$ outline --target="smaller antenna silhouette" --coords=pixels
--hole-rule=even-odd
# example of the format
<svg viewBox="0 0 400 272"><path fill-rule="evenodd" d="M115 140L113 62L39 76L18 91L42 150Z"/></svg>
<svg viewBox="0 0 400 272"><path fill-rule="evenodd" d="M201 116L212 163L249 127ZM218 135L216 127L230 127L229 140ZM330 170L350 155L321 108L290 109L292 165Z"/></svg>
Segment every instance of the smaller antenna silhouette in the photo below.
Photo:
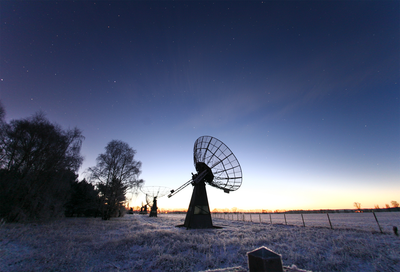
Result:
<svg viewBox="0 0 400 272"><path fill-rule="evenodd" d="M146 200L147 204L150 208L150 212L149 217L157 217L157 211L158 209L157 204L157 200L162 197L168 194L170 190L170 188L159 186L148 186L146 187L142 187L141 190L146 196Z"/></svg>
<svg viewBox="0 0 400 272"><path fill-rule="evenodd" d="M144 206L142 201L142 206L141 206L139 214L147 214L147 202Z"/></svg>

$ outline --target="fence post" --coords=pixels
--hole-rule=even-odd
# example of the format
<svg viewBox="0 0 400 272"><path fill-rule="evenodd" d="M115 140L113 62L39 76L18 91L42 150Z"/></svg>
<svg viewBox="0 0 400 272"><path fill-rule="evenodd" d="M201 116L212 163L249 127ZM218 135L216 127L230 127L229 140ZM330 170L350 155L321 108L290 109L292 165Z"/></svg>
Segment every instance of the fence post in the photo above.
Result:
<svg viewBox="0 0 400 272"><path fill-rule="evenodd" d="M253 222L252 219L251 212L250 215L250 221Z"/></svg>
<svg viewBox="0 0 400 272"><path fill-rule="evenodd" d="M270 220L271 226L272 224L272 218L271 213L269 214Z"/></svg>
<svg viewBox="0 0 400 272"><path fill-rule="evenodd" d="M261 224L262 223L261 218L261 214L259 214L259 219Z"/></svg>
<svg viewBox="0 0 400 272"><path fill-rule="evenodd" d="M331 229L333 229L329 215L329 213L327 213L327 215Z"/></svg>
<svg viewBox="0 0 400 272"><path fill-rule="evenodd" d="M287 226L286 214L284 212L284 217L285 223Z"/></svg>
<svg viewBox="0 0 400 272"><path fill-rule="evenodd" d="M377 218L375 214L375 212L373 212L373 214L377 223L381 233L383 233L383 232Z"/></svg>
<svg viewBox="0 0 400 272"><path fill-rule="evenodd" d="M305 226L305 224L303 214L301 214L302 219L303 223L304 228Z"/></svg>

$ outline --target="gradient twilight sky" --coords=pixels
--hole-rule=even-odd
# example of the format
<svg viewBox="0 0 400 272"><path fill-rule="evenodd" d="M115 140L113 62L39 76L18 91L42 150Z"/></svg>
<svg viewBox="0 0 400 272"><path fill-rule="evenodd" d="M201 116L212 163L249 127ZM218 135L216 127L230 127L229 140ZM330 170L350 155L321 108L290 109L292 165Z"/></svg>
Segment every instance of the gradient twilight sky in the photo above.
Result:
<svg viewBox="0 0 400 272"><path fill-rule="evenodd" d="M40 110L44 111L49 119L65 128L78 126L86 137L81 152L86 157L80 172L83 179L85 169L96 164L96 158L113 138L124 141L137 151L136 158L143 163L141 176L148 186L164 186L175 189L190 179L193 171L193 144L198 137L208 135L218 138L230 148L239 160L243 173L243 183L239 190L227 194L215 188L207 186L210 208L269 209L322 209L353 208L353 202L360 202L364 208L387 204L394 200L400 202L400 113L399 89L400 1L106 1L1 1L0 63L0 98L6 111L6 120L25 118ZM171 198L163 197L158 202L160 208L187 208L193 190L189 187ZM130 205L139 205L145 198L139 195Z"/></svg>

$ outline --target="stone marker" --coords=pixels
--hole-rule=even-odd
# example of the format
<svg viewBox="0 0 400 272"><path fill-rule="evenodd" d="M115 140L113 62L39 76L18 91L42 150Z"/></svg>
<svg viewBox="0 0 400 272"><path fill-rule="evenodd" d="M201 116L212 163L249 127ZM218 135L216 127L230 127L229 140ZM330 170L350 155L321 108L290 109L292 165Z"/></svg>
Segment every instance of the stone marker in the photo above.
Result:
<svg viewBox="0 0 400 272"><path fill-rule="evenodd" d="M251 272L284 272L281 257L280 255L276 253L265 247L261 247L259 248L247 253L249 270Z"/></svg>

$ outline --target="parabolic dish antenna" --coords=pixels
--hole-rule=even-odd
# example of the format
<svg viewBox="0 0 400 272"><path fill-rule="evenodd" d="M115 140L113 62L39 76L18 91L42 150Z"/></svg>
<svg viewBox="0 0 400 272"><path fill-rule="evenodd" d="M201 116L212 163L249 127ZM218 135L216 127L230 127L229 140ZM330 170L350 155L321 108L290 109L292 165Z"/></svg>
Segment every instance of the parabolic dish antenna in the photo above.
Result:
<svg viewBox="0 0 400 272"><path fill-rule="evenodd" d="M194 187L191 200L186 216L184 224L185 228L213 228L211 217L205 186L206 183L214 187L221 189L225 192L236 191L242 185L242 172L241 167L237 159L231 150L221 141L211 136L200 136L195 142L193 152L194 165L198 174L192 174L192 179L187 182L177 189L171 191L168 197L172 196L186 187L191 183Z"/></svg>
<svg viewBox="0 0 400 272"><path fill-rule="evenodd" d="M159 186L145 186L147 187L142 187L141 190L146 196L146 200L147 204L151 208L149 216L152 217L157 217L157 208L158 210L157 203L157 199L162 197L168 194L170 190L170 188Z"/></svg>

